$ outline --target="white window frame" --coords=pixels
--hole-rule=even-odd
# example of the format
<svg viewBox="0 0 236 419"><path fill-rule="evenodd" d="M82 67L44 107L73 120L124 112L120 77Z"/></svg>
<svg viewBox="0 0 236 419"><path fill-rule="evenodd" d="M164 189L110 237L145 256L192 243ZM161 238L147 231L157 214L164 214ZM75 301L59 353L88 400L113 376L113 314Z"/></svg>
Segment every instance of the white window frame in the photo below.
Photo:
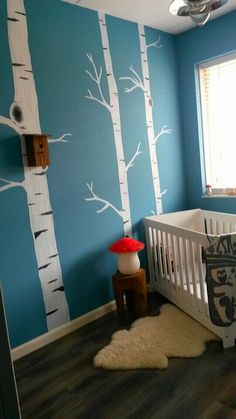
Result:
<svg viewBox="0 0 236 419"><path fill-rule="evenodd" d="M234 52L199 64L197 67L198 79L198 86L199 98L198 109L200 116L200 120L201 144L203 152L204 168L202 175L203 184L204 186L203 191L205 196L216 196L220 197L225 196L236 197L236 183L234 187L225 187L219 188L214 185L213 184L209 194L209 190L205 189L205 186L209 177L210 167L212 163L212 159L210 157L210 148L212 145L209 140L207 144L207 130L208 126L206 114L204 107L206 111L206 105L205 92L203 84L203 77L201 72L207 68L225 63L232 60L236 60L236 52ZM236 116L235 118L235 125L236 123Z"/></svg>

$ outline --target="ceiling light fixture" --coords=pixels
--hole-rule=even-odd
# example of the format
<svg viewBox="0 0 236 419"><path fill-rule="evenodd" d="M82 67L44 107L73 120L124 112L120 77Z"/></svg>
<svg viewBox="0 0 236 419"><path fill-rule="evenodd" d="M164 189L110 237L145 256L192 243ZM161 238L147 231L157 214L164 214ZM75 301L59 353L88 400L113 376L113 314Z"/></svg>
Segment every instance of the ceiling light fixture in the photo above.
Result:
<svg viewBox="0 0 236 419"><path fill-rule="evenodd" d="M226 4L230 0L173 0L169 7L169 10L171 14L179 16L189 16L197 26L201 27L207 22L210 16L211 12L221 7Z"/></svg>

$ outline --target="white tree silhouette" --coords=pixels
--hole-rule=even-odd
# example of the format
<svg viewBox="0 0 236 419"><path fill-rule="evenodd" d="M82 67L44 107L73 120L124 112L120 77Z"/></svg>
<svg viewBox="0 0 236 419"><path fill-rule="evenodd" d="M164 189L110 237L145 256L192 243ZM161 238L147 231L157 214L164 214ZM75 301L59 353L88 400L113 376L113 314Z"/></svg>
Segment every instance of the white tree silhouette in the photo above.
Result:
<svg viewBox="0 0 236 419"><path fill-rule="evenodd" d="M9 50L11 57L14 87L14 101L11 105L8 118L0 114L0 123L8 126L20 135L24 173L24 181L20 182L16 182L1 177L0 193L14 187L22 187L26 192L32 236L38 268L38 272L41 285L45 308L47 324L49 330L70 320L68 306L64 290L61 267L58 252L54 228L53 213L50 202L46 173L47 168L37 167L28 167L26 153L25 144L23 134L30 133L41 133L37 95L28 42L27 20L23 0L7 0ZM64 137L71 134L64 134L60 139L50 140L52 142L63 141Z"/></svg>
<svg viewBox="0 0 236 419"><path fill-rule="evenodd" d="M154 133L153 110L153 101L151 96L150 81L149 68L147 50L152 47L157 48L162 48L163 46L160 42L160 37L154 42L147 45L145 35L144 26L139 24L138 26L139 34L140 47L142 70L142 79L131 65L129 68L132 75L120 78L120 80L124 80L130 83L130 87L125 87L124 91L127 93L132 93L135 89L139 88L144 92L145 107L146 121L148 138L149 150L151 165L153 184L153 189L154 189L156 213L159 214L163 212L162 203L162 197L166 194L166 190L161 192L159 172L156 149L156 143L161 136L165 134L169 134L173 131L165 126L163 126L160 132L156 134Z"/></svg>
<svg viewBox="0 0 236 419"><path fill-rule="evenodd" d="M108 110L110 114L113 127L115 146L116 152L121 202L122 209L119 210L106 200L102 198L95 197L93 190L93 184L89 185L87 184L92 195L92 198L84 198L87 200L96 200L105 204L101 211L97 212L102 212L109 207L113 209L119 216L122 215L124 232L124 235L132 235L132 223L131 219L127 173L130 167L132 167L137 156L141 154L139 142L137 150L128 164L126 165L124 153L121 128L121 124L118 91L114 75L110 51L105 16L100 13L98 14L102 43L109 92L109 101L105 99L101 86L102 72L102 67L97 68L94 62L92 54L88 52L87 56L92 66L92 72L86 69L86 72L94 83L96 84L98 92L98 96L96 96L89 90L87 90L86 98L90 100L95 101Z"/></svg>

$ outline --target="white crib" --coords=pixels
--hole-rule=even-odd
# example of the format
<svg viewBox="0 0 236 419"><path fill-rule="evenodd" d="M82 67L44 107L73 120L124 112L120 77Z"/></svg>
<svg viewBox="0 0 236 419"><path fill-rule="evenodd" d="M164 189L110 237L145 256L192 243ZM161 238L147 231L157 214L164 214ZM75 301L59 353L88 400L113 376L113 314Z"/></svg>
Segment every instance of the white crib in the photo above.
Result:
<svg viewBox="0 0 236 419"><path fill-rule="evenodd" d="M227 327L220 327L213 324L209 316L208 299L205 278L206 270L203 255L203 247L208 245L207 234L218 235L236 232L236 215L206 211L198 209L193 210L170 213L145 218L146 243L148 259L150 282L150 286L191 316L213 332L222 339L224 348L228 348L234 346L236 337L236 322Z"/></svg>

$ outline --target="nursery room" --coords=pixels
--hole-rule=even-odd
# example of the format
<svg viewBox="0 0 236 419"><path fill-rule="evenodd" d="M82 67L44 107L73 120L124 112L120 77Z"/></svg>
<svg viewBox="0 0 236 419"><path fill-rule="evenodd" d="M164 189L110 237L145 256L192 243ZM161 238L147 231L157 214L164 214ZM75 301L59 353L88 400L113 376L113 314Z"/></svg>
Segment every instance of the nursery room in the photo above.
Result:
<svg viewBox="0 0 236 419"><path fill-rule="evenodd" d="M236 102L236 0L77 0L0 0L0 256L0 419L83 419L236 418L236 352L236 178L235 174L236 138L234 122Z"/></svg>

